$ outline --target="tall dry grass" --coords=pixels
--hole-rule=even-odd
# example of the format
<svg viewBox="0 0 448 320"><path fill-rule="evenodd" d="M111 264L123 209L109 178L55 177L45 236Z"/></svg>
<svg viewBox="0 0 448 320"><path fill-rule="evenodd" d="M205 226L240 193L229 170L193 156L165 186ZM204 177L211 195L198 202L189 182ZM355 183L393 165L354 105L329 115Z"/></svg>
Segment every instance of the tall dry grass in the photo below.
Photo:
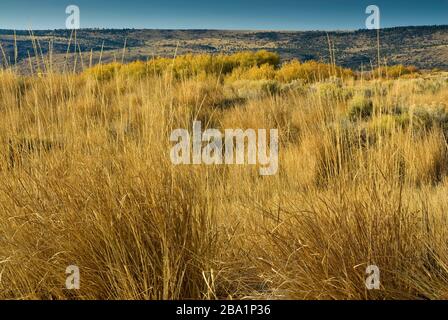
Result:
<svg viewBox="0 0 448 320"><path fill-rule="evenodd" d="M71 74L48 73L40 76L21 76L10 70L0 72L0 222L0 299L227 299L231 298L294 299L429 299L448 298L448 226L447 215L448 169L446 100L448 84L443 74L430 78L387 80L327 80L308 83L294 81L273 87L259 80L248 80L243 84L224 81L220 74L174 77L172 73L136 75L117 71L104 78L91 73ZM196 118L214 128L278 128L280 132L280 170L276 176L261 177L254 166L172 166L169 157L169 134L175 128L190 128ZM71 264L81 268L81 290L65 290L66 268ZM375 264L381 269L381 289L369 291L365 287L366 267Z"/></svg>

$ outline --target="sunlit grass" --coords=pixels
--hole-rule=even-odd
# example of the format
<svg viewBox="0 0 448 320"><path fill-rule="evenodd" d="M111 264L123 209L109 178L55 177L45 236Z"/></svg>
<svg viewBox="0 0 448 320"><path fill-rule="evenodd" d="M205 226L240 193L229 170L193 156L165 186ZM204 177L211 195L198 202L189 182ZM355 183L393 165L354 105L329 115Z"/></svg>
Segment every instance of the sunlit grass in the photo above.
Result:
<svg viewBox="0 0 448 320"><path fill-rule="evenodd" d="M294 62L281 66L275 54L241 54L231 57L192 56L122 65L118 64L98 66L81 74L46 73L40 76L21 76L9 70L0 73L0 181L0 297L10 299L213 299L222 298L353 299L427 299L448 298L447 144L448 114L445 105L448 83L444 73L428 78L389 80L355 79L355 75L330 65ZM247 166L173 166L170 161L169 134L175 128L190 128L196 118L212 128L278 128L280 132L280 171L275 177L260 177L256 168ZM81 290L72 292L65 289L66 269L71 264L81 268ZM381 271L381 290L368 291L365 285L367 265L377 265Z"/></svg>

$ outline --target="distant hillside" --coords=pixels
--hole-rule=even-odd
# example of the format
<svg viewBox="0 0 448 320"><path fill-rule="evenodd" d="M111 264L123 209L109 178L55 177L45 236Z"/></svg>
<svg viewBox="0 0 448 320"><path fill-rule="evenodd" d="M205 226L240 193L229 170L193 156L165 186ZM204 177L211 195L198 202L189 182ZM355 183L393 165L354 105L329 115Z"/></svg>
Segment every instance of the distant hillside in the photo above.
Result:
<svg viewBox="0 0 448 320"><path fill-rule="evenodd" d="M87 66L90 62L90 52L92 52L92 63L97 63L100 59L100 52L103 47L102 61L107 62L115 59L129 61L140 59L145 60L154 56L171 56L175 54L196 53L231 53L236 51L265 49L278 52L284 59L317 60L329 61L329 46L326 32L318 31L296 32L248 31L189 30L79 30L76 35L76 47L81 53L76 56L77 66ZM436 68L448 70L448 26L425 26L421 27L400 27L381 30L381 54L389 65L396 64L414 65L422 69L431 69ZM34 46L29 31L17 31L15 43L13 30L0 30L0 41L5 55L11 65L16 60L22 68L27 68L27 59L36 52L45 56L49 52L49 48L53 48L53 60L59 66L64 64L66 54L72 64L74 58L75 39L72 38L68 56L67 50L71 32L67 30L39 31L34 32L35 41ZM359 69L363 64L366 69L376 62L376 30L359 30L357 31L347 31L329 32L328 35L334 44L336 62L341 66ZM14 48L16 42L18 49L16 55ZM126 51L122 51L126 41ZM5 64L5 58L0 61Z"/></svg>

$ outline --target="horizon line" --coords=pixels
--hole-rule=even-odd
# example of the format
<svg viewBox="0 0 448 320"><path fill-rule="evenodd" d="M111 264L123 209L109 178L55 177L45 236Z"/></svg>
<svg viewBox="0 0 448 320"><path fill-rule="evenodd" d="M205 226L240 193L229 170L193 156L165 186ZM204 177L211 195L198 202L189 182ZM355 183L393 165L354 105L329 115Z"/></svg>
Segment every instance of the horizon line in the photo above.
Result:
<svg viewBox="0 0 448 320"><path fill-rule="evenodd" d="M120 31L128 30L143 31L220 31L243 32L317 32L346 32L369 31L373 30L364 28L354 29L231 29L203 28L147 28L125 27L121 28L99 27L89 27L77 29L58 28L52 29L18 29L4 28L0 27L0 31L27 32L31 31L35 32L48 31L93 31L91 30L100 31L105 31L109 30ZM402 28L413 28L436 27L448 27L448 24L436 24L432 25L427 24L423 25L400 25L381 28L378 30L384 30Z"/></svg>

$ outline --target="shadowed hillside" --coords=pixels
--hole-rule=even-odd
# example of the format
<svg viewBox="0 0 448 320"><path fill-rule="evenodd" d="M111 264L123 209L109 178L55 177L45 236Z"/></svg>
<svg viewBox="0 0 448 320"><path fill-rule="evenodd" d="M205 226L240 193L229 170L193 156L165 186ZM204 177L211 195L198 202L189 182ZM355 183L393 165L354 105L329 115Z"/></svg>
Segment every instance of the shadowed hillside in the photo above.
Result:
<svg viewBox="0 0 448 320"><path fill-rule="evenodd" d="M7 62L2 58L3 63L13 64L16 60L25 71L29 68L28 56L47 55L49 51L53 52L52 61L57 65L63 65L66 59L70 59L70 65L73 65L75 47L78 66L97 63L100 59L105 62L120 61L146 60L154 56L171 56L175 54L196 53L231 53L244 50L259 50L264 49L280 53L282 59L318 60L329 61L329 44L326 32L318 31L293 32L249 31L185 30L81 30L74 34L67 30L43 31L35 31L32 37L29 31L18 31L15 38L13 30L0 30L0 40ZM422 69L448 69L448 26L426 26L422 27L401 27L381 30L381 53L387 64L395 64L414 65ZM369 69L371 64L376 64L376 30L359 30L357 31L347 31L329 32L328 35L335 51L336 63L341 66L359 69L363 66Z"/></svg>

